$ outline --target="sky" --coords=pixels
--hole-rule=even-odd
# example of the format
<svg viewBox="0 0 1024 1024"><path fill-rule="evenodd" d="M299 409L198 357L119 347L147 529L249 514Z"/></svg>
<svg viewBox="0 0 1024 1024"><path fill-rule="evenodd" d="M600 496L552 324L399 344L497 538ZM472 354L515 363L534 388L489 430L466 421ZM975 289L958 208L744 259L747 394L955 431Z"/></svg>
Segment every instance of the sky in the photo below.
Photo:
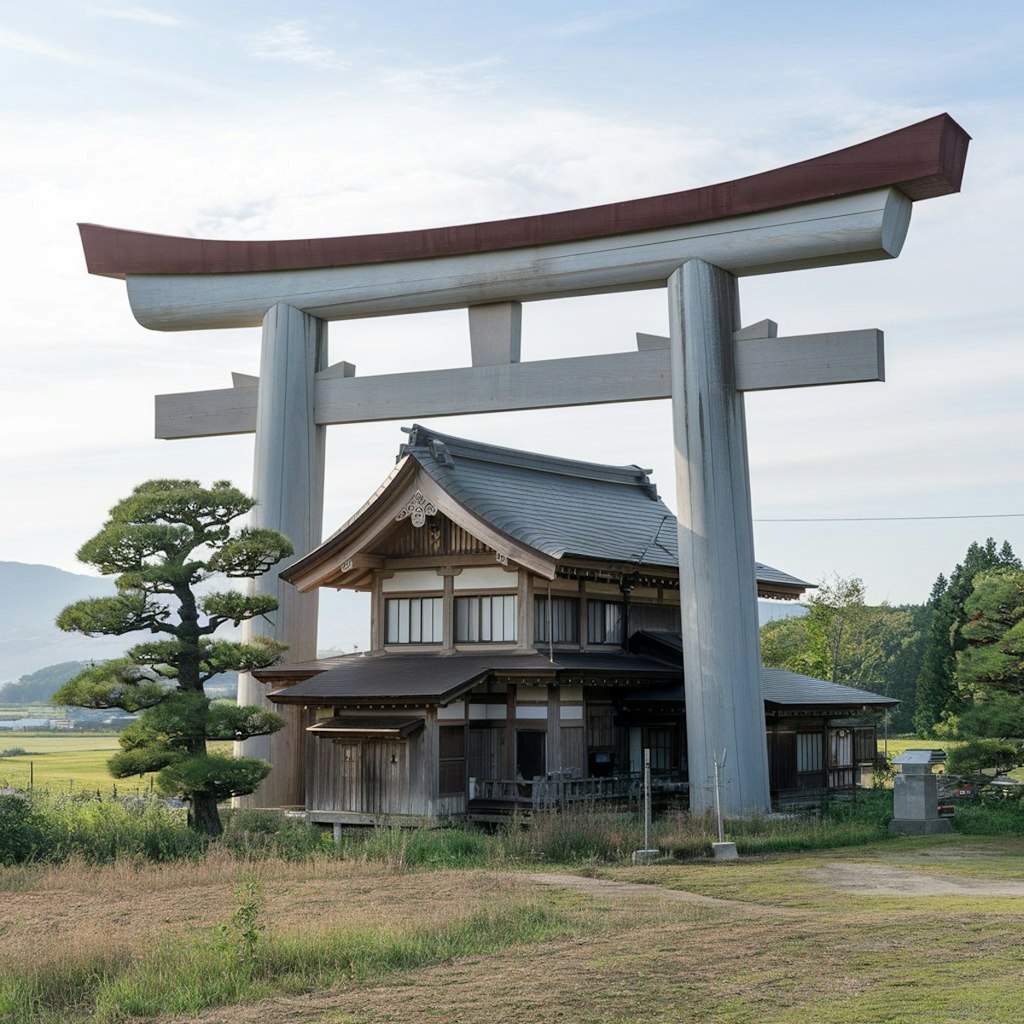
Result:
<svg viewBox="0 0 1024 1024"><path fill-rule="evenodd" d="M810 581L835 573L863 578L871 602L923 602L936 576L953 568L972 540L1006 539L1024 553L1024 369L1019 239L1024 235L1024 7L1013 2L833 5L807 2L539 3L155 2L0 1L0 293L4 314L0 408L0 560L48 564L85 573L74 552L101 524L109 507L144 478L185 477L252 485L252 436L166 442L153 439L153 394L230 386L230 371L258 374L259 330L158 333L134 322L122 282L87 275L75 225L82 221L170 234L245 239L344 235L507 218L653 195L738 177L845 147L942 112L950 113L973 137L962 194L918 203L899 260L742 279L740 289L744 324L771 317L785 334L877 327L886 331L886 382L747 395L746 399L757 558ZM661 402L430 420L449 433L581 459L648 466L670 507L675 500L669 403ZM637 332L668 334L666 295L657 290L525 305L523 359L630 350ZM332 324L329 358L355 363L360 374L469 364L464 310ZM342 523L389 472L402 436L398 422L329 428L325 508L327 533ZM365 626L363 606L342 600L321 618L321 646L351 646Z"/></svg>

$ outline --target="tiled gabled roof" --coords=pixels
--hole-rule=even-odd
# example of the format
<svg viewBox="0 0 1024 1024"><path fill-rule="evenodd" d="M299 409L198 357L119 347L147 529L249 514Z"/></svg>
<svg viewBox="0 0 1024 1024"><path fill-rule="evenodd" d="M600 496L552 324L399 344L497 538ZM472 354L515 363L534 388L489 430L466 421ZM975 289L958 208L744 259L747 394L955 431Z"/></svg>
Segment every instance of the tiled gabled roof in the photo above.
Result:
<svg viewBox="0 0 1024 1024"><path fill-rule="evenodd" d="M417 424L411 428L408 441L400 448L400 456L410 455L456 501L513 539L555 559L574 556L604 561L676 568L678 564L677 519L659 497L648 471L636 465L619 466L588 463L500 447L447 435ZM771 567L757 562L756 573L758 581L802 588L810 584Z"/></svg>

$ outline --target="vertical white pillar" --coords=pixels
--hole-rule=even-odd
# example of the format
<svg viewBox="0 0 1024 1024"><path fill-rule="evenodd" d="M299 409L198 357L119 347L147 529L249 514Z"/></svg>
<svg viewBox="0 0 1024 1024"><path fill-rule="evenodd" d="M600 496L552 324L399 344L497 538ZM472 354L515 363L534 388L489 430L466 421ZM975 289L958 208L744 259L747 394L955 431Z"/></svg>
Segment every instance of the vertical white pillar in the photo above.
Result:
<svg viewBox="0 0 1024 1024"><path fill-rule="evenodd" d="M314 421L314 373L327 365L327 330L325 322L280 302L264 316L258 394L253 491L258 503L252 517L252 525L276 529L290 537L297 559L321 541L326 430ZM284 714L288 725L273 736L255 738L236 744L236 753L270 760L274 768L257 793L241 799L243 806L273 807L304 804L304 733L301 709L273 707L265 698L266 686L247 674L239 675L238 698L240 704L258 704ZM243 636L268 635L289 644L288 661L304 661L316 658L318 610L318 592L303 594L277 577L283 562L252 584L256 592L274 594L280 607L266 619L253 620L244 625Z"/></svg>
<svg viewBox="0 0 1024 1024"><path fill-rule="evenodd" d="M700 260L690 260L677 270L668 280L671 339L673 414L679 530L681 607L691 809L702 811L713 807L714 752L728 751L722 796L724 813L737 815L770 808L763 691L761 676L744 399L735 389L732 334L740 326L737 280L726 271Z"/></svg>

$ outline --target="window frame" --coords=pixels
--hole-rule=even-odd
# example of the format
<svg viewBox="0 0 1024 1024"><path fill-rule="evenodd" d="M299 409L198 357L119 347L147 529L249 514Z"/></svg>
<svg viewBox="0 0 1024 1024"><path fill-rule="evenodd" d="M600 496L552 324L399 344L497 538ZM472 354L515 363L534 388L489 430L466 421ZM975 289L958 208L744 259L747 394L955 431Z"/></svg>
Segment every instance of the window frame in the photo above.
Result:
<svg viewBox="0 0 1024 1024"><path fill-rule="evenodd" d="M384 606L383 641L385 646L438 646L444 643L444 592L414 592L412 593L392 593L384 595ZM401 640L401 616L396 624L396 634L399 639L392 639L390 607L401 605L403 602L409 605L407 612L408 619L407 626L410 639ZM431 639L422 639L423 625L422 602L435 602L431 618ZM419 627L420 639L412 640L412 602L421 602Z"/></svg>
<svg viewBox="0 0 1024 1024"><path fill-rule="evenodd" d="M625 625L625 603L621 600L612 600L595 597L588 597L586 610L587 624L587 645L622 646L624 641ZM607 617L610 606L618 609L618 618L616 636L609 638ZM597 619L592 613L592 608L598 605L602 607ZM594 627L596 622L600 622L600 636L594 636Z"/></svg>
<svg viewBox="0 0 1024 1024"><path fill-rule="evenodd" d="M453 643L457 645L500 644L518 643L519 637L519 616L518 591L511 590L507 591L456 592L452 604L453 623L452 628ZM464 608L467 602L476 602L476 640L460 635L461 620L460 613L460 602ZM502 637L498 639L493 638L494 629L493 600L499 600L503 602L501 618ZM491 612L488 618L488 631L492 636L483 638L485 618L483 609L485 601L490 603ZM506 636L506 627L511 624L512 637ZM511 601L511 616L507 611L506 601ZM471 618L467 618L466 625L472 626ZM472 636L473 631L471 627L468 631Z"/></svg>
<svg viewBox="0 0 1024 1024"><path fill-rule="evenodd" d="M556 635L549 641L547 627L548 623L547 612L548 598L546 594L534 593L534 642L538 644L569 645L578 647L580 643L580 599L578 595L552 594L550 598L552 609L551 621L553 634L558 624L571 626L572 635L567 637ZM556 615L554 607L560 603L568 607L569 614Z"/></svg>

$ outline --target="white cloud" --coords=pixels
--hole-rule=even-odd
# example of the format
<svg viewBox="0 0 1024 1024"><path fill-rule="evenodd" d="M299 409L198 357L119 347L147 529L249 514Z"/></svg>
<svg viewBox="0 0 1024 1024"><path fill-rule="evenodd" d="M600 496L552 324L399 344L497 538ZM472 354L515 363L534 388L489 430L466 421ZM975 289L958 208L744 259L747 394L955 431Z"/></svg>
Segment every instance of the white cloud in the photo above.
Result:
<svg viewBox="0 0 1024 1024"><path fill-rule="evenodd" d="M598 11L572 19L549 28L545 34L555 38L569 38L605 32L621 24L642 19L653 13L646 8L628 7L621 7L602 11Z"/></svg>
<svg viewBox="0 0 1024 1024"><path fill-rule="evenodd" d="M304 21L293 20L281 22L248 38L248 54L257 58L303 64L322 69L338 69L347 66L331 48L315 40L308 25Z"/></svg>
<svg viewBox="0 0 1024 1024"><path fill-rule="evenodd" d="M95 74L145 81L202 96L208 100L214 97L223 97L226 91L214 86L209 82L148 66L120 61L104 55L72 50L29 35L0 29L0 49L23 53Z"/></svg>
<svg viewBox="0 0 1024 1024"><path fill-rule="evenodd" d="M96 17L130 21L165 27L177 27L184 24L179 18L160 12L137 6L126 7L103 5L90 5L87 12Z"/></svg>
<svg viewBox="0 0 1024 1024"><path fill-rule="evenodd" d="M393 69L382 73L381 82L384 87L396 93L410 95L438 92L478 92L493 89L499 82L499 77L492 73L493 69L505 63L504 59L496 56L491 56L476 61L445 67L428 67Z"/></svg>

